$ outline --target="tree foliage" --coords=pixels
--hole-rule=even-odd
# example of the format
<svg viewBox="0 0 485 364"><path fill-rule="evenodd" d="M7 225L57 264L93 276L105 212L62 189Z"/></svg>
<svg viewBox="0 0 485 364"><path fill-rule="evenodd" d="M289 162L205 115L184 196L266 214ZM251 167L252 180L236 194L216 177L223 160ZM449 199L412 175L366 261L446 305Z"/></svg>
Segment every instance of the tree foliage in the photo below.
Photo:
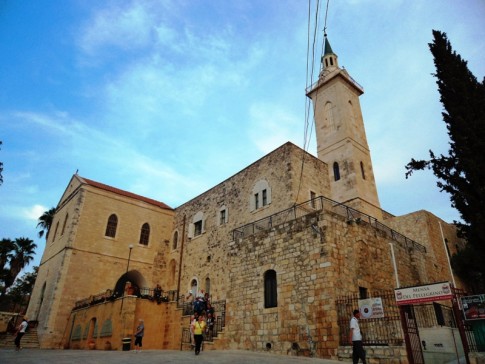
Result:
<svg viewBox="0 0 485 364"><path fill-rule="evenodd" d="M53 207L50 210L46 211L39 217L38 221L37 228L41 229L38 234L39 238L42 238L45 233L46 240L47 240L50 228L51 227L54 215L55 215L56 209L57 208Z"/></svg>
<svg viewBox="0 0 485 364"><path fill-rule="evenodd" d="M13 285L20 271L28 265L33 259L37 245L30 239L22 237L13 240L5 238L0 241L0 291L3 295L7 289Z"/></svg>
<svg viewBox="0 0 485 364"><path fill-rule="evenodd" d="M451 204L459 213L464 223L456 223L462 236L467 240L470 249L485 262L485 216L483 208L485 203L485 79L480 83L468 68L467 61L463 60L452 48L445 33L433 30L434 41L429 46L434 59L438 89L444 110L442 115L450 137L448 155L436 155L433 151L429 151L430 158L426 160L418 160L412 159L406 166L406 179L416 170L431 169L438 179L437 186L450 195ZM461 252L461 257L455 257L453 261L457 272L469 271L468 280L472 276L480 279L482 283L485 279L485 264L470 264L477 260L470 261L467 267L457 267L456 264L467 264L465 258L471 252Z"/></svg>

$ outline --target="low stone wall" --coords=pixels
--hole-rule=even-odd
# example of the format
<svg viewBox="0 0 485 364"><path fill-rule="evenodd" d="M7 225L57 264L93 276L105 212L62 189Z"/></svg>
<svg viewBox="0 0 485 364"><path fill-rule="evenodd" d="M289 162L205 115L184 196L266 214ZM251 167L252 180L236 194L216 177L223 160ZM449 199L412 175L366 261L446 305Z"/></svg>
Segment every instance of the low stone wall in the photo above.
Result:
<svg viewBox="0 0 485 364"><path fill-rule="evenodd" d="M364 346L366 353L366 358L368 363L375 364L408 364L409 362L407 357L406 348L403 346ZM338 351L338 359L345 361L352 360L352 346L339 346Z"/></svg>

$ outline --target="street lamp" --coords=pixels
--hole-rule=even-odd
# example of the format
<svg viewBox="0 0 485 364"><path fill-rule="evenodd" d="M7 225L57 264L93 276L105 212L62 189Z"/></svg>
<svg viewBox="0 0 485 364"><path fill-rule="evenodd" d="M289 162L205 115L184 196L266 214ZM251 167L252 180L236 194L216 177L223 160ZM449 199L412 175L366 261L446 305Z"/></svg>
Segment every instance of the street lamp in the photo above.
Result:
<svg viewBox="0 0 485 364"><path fill-rule="evenodd" d="M129 247L129 254L127 264L126 274L128 272L129 268L130 261L132 249L133 249L133 244L130 244Z"/></svg>
<svg viewBox="0 0 485 364"><path fill-rule="evenodd" d="M129 247L129 254L127 264L126 273L128 273L130 261L132 249L133 249L133 244L131 244L127 247ZM125 292L123 292L122 297L120 308L120 313L122 312L123 308ZM127 278L125 273L125 279ZM125 283L126 285L126 282Z"/></svg>

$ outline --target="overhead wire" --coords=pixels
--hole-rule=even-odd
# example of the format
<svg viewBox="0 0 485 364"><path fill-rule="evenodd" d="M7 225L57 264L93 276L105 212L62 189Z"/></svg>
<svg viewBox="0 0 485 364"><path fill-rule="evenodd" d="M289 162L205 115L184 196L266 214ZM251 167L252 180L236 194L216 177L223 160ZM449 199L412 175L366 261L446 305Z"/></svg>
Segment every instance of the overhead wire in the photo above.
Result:
<svg viewBox="0 0 485 364"><path fill-rule="evenodd" d="M312 0L308 1L307 47L306 80L305 93L312 86L313 82L315 67L315 54L318 35L320 8L320 0L316 0L315 11L315 18L313 26L313 35L311 31L311 22ZM295 198L295 205L298 201L298 198L300 193L303 179L303 173L306 153L310 143L314 122L314 116L311 112L311 100L307 97L305 100L305 113L303 147L303 152L298 189ZM329 3L329 0L327 1L324 24L324 31L326 36L326 27ZM310 124L310 115L313 115L311 125ZM310 54L310 43L312 44L311 49L311 57ZM322 50L321 54L323 55L323 41L322 44Z"/></svg>

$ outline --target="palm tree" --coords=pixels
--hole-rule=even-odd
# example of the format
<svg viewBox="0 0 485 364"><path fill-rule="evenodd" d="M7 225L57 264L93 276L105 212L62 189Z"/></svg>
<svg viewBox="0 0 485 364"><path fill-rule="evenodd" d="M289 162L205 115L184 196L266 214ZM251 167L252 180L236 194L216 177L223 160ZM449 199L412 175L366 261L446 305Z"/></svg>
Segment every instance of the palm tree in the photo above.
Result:
<svg viewBox="0 0 485 364"><path fill-rule="evenodd" d="M6 285L7 288L12 285L20 271L32 261L37 245L30 239L22 237L15 239L14 244L14 249L9 263L10 267L10 276Z"/></svg>
<svg viewBox="0 0 485 364"><path fill-rule="evenodd" d="M56 211L56 207L53 207L49 210L44 212L40 218L39 216L37 227L41 229L38 234L39 238L43 237L45 232L46 240L47 240L50 228Z"/></svg>
<svg viewBox="0 0 485 364"><path fill-rule="evenodd" d="M14 243L11 239L5 238L3 238L0 242L0 270L4 269L6 265L9 261L12 250L13 252L14 247Z"/></svg>

